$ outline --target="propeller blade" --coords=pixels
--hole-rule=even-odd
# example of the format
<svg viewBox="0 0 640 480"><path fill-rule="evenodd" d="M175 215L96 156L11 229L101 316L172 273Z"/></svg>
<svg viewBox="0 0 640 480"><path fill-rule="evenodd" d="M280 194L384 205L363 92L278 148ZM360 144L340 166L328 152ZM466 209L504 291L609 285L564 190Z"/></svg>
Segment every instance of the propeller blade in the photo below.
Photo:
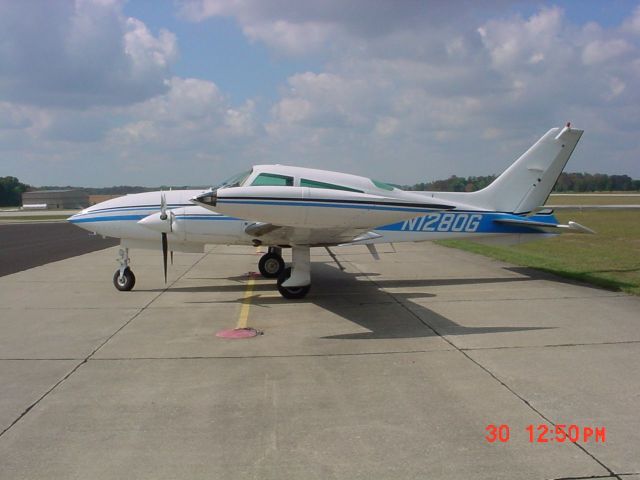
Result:
<svg viewBox="0 0 640 480"><path fill-rule="evenodd" d="M167 282L167 259L168 247L167 234L163 232L161 235L162 235L162 243L163 263L164 273L165 285Z"/></svg>
<svg viewBox="0 0 640 480"><path fill-rule="evenodd" d="M166 197L164 193L165 192L161 192L161 199L160 210L161 214L160 217L163 221L167 219L166 206Z"/></svg>

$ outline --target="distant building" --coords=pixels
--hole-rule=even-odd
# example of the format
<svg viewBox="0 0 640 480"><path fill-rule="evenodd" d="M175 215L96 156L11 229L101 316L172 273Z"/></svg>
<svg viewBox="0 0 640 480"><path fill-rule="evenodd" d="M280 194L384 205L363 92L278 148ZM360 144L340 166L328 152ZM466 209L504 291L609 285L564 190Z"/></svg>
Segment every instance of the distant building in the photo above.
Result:
<svg viewBox="0 0 640 480"><path fill-rule="evenodd" d="M23 208L69 209L79 209L89 206L89 196L85 191L78 189L68 189L66 190L40 190L24 192L22 195Z"/></svg>

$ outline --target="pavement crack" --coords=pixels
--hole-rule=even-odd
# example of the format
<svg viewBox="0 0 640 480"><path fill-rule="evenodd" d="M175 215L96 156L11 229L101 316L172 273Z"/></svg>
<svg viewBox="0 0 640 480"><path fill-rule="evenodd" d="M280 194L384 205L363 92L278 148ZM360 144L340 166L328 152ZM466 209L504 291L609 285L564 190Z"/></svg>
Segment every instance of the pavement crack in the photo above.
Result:
<svg viewBox="0 0 640 480"><path fill-rule="evenodd" d="M467 351L459 347L435 327L428 323L391 292L387 290L383 290L373 277L369 275L352 262L342 260L346 263L348 263L369 281L394 300L402 308L413 317L456 350L466 357L470 361L485 372L524 404L546 422L555 427L556 423L549 418L534 406L524 397L517 392L503 381L487 367L482 364L471 356ZM584 477L587 478L608 478L612 477L621 480L621 477L589 451L581 444L577 442L571 442L580 450L608 472L608 474L600 477Z"/></svg>
<svg viewBox="0 0 640 480"><path fill-rule="evenodd" d="M604 295L597 295L587 296L583 295L575 296L571 295L559 296L524 297L494 298L490 298L492 303L500 302L523 301L538 301L547 300L551 301L558 300L573 300L588 299L596 297L601 298L613 298L626 297L630 296L626 294L614 295L602 294ZM476 302L487 302L487 299L483 298L476 298L474 299L434 299L429 301L429 303L453 303Z"/></svg>
<svg viewBox="0 0 640 480"><path fill-rule="evenodd" d="M64 376L34 402L27 407L10 425L0 432L0 439L20 421L35 407L45 398L77 371L93 357L99 350L143 312L156 300L171 287L181 279L191 270L203 260L210 252L206 252L203 256L184 272L162 290L142 307L114 332L110 335L87 356L74 367Z"/></svg>
<svg viewBox="0 0 640 480"><path fill-rule="evenodd" d="M549 480L582 480L597 479L601 479L618 478L616 477L612 477L611 475L605 474L607 475L602 475L580 476L575 476L555 477Z"/></svg>
<svg viewBox="0 0 640 480"><path fill-rule="evenodd" d="M592 346L608 345L631 344L639 344L640 340L627 340L625 341L595 342L587 343L556 344L534 345L505 346L489 347L460 347L459 351L472 351L495 350L522 349L548 348L569 347Z"/></svg>
<svg viewBox="0 0 640 480"><path fill-rule="evenodd" d="M632 472L630 473L614 473L613 476L608 474L604 475L580 476L573 476L555 477L549 480L580 480L599 479L618 478L623 476L640 475L640 472Z"/></svg>
<svg viewBox="0 0 640 480"><path fill-rule="evenodd" d="M31 411L37 404L41 401L50 393L80 368L83 364L87 362L87 359L84 360L78 364L61 379L56 383L48 390L34 402L25 409L10 425L0 432L0 438Z"/></svg>

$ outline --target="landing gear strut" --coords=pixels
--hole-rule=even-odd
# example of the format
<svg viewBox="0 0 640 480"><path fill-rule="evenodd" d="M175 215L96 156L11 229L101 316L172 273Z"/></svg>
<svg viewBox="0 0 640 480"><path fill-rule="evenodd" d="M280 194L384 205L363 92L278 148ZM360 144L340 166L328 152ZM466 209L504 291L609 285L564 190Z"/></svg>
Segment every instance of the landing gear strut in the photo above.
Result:
<svg viewBox="0 0 640 480"><path fill-rule="evenodd" d="M268 252L262 256L258 264L259 270L263 277L268 278L277 278L281 275L285 268L285 264L281 254L281 248L275 247L269 247Z"/></svg>
<svg viewBox="0 0 640 480"><path fill-rule="evenodd" d="M130 262L128 251L128 248L121 248L119 251L119 256L118 260L120 264L120 268L115 273L113 279L114 286L120 291L129 291L134 287L136 279L129 266Z"/></svg>
<svg viewBox="0 0 640 480"><path fill-rule="evenodd" d="M301 299L305 297L310 290L311 285L310 270L310 248L307 246L294 246L292 249L292 256L293 262L292 267L286 268L279 277L277 283L277 287L280 293L284 298L291 299Z"/></svg>

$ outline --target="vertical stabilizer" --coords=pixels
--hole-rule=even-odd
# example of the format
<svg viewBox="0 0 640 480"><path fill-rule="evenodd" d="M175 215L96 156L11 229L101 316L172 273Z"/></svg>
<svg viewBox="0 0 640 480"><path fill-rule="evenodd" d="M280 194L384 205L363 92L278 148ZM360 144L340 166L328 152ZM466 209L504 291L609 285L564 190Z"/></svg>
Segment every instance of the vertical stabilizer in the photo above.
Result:
<svg viewBox="0 0 640 480"><path fill-rule="evenodd" d="M493 182L483 190L466 194L463 201L467 204L492 210L515 213L527 213L544 204L582 135L582 130L572 129L569 124L563 128L554 128L550 130L531 147Z"/></svg>

